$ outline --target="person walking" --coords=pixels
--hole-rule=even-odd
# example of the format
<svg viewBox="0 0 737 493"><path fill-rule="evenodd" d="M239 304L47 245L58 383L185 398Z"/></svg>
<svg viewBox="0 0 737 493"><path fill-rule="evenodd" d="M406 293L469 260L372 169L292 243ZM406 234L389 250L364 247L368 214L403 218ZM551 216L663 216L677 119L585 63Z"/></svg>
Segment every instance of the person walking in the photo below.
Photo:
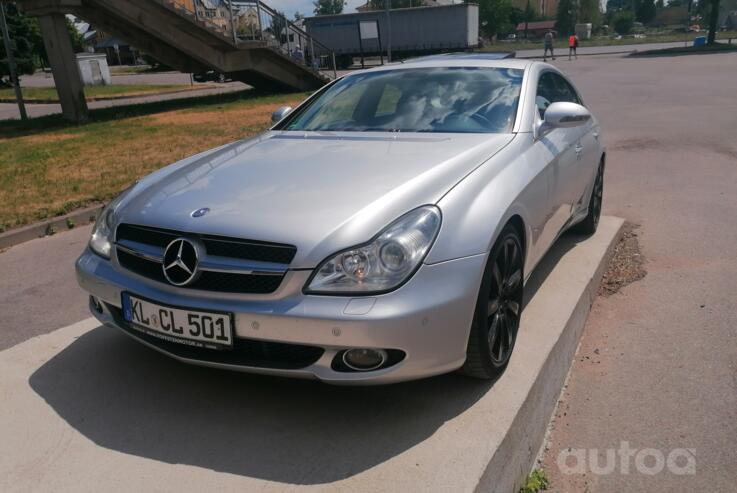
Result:
<svg viewBox="0 0 737 493"><path fill-rule="evenodd" d="M579 44L579 40L577 35L574 33L569 36L569 61L571 60L571 56L574 55L577 60L577 48Z"/></svg>
<svg viewBox="0 0 737 493"><path fill-rule="evenodd" d="M554 51L553 45L554 35L552 30L548 30L544 36L544 61L547 61L547 54L549 50L553 61L555 60Z"/></svg>

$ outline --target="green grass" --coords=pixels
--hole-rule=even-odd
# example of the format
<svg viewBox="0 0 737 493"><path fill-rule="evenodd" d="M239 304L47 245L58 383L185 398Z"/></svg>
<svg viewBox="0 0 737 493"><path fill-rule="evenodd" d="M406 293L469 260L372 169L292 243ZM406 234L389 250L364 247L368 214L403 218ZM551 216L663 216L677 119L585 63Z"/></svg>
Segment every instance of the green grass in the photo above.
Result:
<svg viewBox="0 0 737 493"><path fill-rule="evenodd" d="M306 94L266 95L247 90L239 93L95 110L90 112L90 121L83 125L68 124L58 114L24 122L16 120L0 122L0 207L0 229L7 229L63 214L94 203L107 201L139 178L161 167L198 152L256 134L269 126L271 112L281 105L296 105Z"/></svg>
<svg viewBox="0 0 737 493"><path fill-rule="evenodd" d="M99 98L122 97L126 97L157 94L206 88L211 86L195 85L196 86L172 84L162 85L149 85L137 84L135 85L117 85L89 86L84 89L85 95L88 100L93 100ZM30 87L22 89L24 100L29 102L38 101L42 101L57 100L58 98L55 88L51 87L47 88ZM0 100L15 100L14 90L11 88L0 89Z"/></svg>
<svg viewBox="0 0 737 493"><path fill-rule="evenodd" d="M520 489L520 493L537 493L547 489L549 485L549 482L543 469L534 469L527 477L524 485Z"/></svg>
<svg viewBox="0 0 737 493"><path fill-rule="evenodd" d="M680 42L687 40L689 44L692 44L694 37L706 36L706 33L692 33L679 33L655 34L649 34L644 38L635 38L631 35L618 40L612 37L597 37L590 40L582 40L579 47L616 46L655 43ZM496 43L485 47L480 51L518 51L536 49L543 50L543 43L540 39L540 41L500 43ZM737 45L737 32L723 32L717 33L717 40L726 40L730 38L734 38L733 45ZM567 50L568 46L567 39L557 39L554 44L556 49L563 49Z"/></svg>

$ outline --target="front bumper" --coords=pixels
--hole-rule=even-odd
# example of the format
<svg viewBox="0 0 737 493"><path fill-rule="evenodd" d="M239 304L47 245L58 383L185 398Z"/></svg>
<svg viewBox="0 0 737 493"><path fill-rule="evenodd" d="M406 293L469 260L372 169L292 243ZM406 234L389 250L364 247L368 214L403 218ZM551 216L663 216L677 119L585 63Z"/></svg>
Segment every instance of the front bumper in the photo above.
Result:
<svg viewBox="0 0 737 493"><path fill-rule="evenodd" d="M178 289L135 275L94 254L88 248L76 262L77 280L83 289L102 302L92 313L104 324L117 327L141 342L184 362L247 372L317 379L332 383L354 384L365 383L388 383L414 379L450 372L460 367L465 361L467 341L486 255L480 255L422 266L410 281L394 292L373 297L354 297L304 295L301 290L311 271L288 271L278 291L270 295L235 295ZM120 316L121 295L124 291L168 305L206 311L233 312L235 322L235 337L242 345L263 342L262 347L276 342L275 347L315 347L323 349L314 361L281 363L256 361L243 363L221 353L211 358L207 350L197 353L183 351L141 334L127 325ZM337 354L347 348L388 348L405 357L391 366L368 372L340 371L333 363Z"/></svg>

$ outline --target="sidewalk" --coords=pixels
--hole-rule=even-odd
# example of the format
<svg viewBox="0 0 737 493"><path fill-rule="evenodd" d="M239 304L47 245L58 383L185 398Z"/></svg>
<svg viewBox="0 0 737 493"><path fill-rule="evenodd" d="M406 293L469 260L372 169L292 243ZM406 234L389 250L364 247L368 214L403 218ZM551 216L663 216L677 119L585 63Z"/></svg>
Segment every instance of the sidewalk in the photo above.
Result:
<svg viewBox="0 0 737 493"><path fill-rule="evenodd" d="M161 101L215 95L241 91L249 87L239 82L233 82L231 83L223 84L215 88L146 96L123 98L111 100L95 101L87 103L89 109L103 108ZM26 110L30 118L54 114L61 113L61 108L60 104L26 104ZM17 105L13 103L0 103L0 120L15 119L20 119Z"/></svg>

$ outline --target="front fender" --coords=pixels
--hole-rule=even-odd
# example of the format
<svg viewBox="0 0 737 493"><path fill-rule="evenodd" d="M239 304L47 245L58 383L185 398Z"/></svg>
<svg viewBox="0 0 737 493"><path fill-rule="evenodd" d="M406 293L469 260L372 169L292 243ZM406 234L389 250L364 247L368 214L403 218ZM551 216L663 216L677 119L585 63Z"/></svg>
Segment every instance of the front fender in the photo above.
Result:
<svg viewBox="0 0 737 493"><path fill-rule="evenodd" d="M426 260L430 264L489 252L504 226L515 216L519 216L524 225L524 239L527 254L534 243L533 229L536 225L535 210L544 210L547 206L548 194L544 163L532 162L523 151L531 141L531 134L521 134L516 137L513 142L486 163L477 169L451 190L437 203L443 214L443 223L437 239ZM529 262L529 255L526 255L526 269Z"/></svg>

